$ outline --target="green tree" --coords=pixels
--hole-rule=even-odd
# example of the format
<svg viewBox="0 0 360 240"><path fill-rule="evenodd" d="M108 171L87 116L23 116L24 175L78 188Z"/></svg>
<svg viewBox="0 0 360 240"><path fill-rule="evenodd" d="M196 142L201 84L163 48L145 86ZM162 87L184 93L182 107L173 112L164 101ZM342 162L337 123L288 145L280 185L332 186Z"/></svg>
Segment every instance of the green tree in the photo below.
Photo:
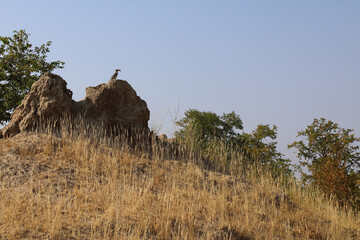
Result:
<svg viewBox="0 0 360 240"><path fill-rule="evenodd" d="M210 112L201 112L195 109L190 109L185 112L185 117L176 123L181 129L175 132L175 136L179 139L191 141L193 147L199 148L203 148L207 146L212 140L223 140L229 142L234 139L238 138L241 135L236 131L243 129L242 121L238 115L234 111L230 113L219 116L217 114Z"/></svg>
<svg viewBox="0 0 360 240"><path fill-rule="evenodd" d="M15 31L13 37L0 37L0 116L0 125L10 120L11 113L21 102L21 101L29 91L33 83L44 73L59 68L63 68L64 62L58 61L47 62L46 59L49 52L49 47L51 44L51 40L39 47L34 47L30 44L28 39L29 35L23 30Z"/></svg>
<svg viewBox="0 0 360 240"><path fill-rule="evenodd" d="M185 117L176 123L182 128L174 135L184 143L191 146L192 148L200 151L205 155L211 158L224 158L225 165L229 163L233 160L234 153L237 152L237 156L246 156L247 163L261 165L272 170L275 176L288 175L292 173L288 159L284 159L282 154L276 150L276 144L275 140L277 135L277 129L275 125L271 128L267 125L258 125L257 129L250 134L238 132L243 129L243 124L239 116L233 112L220 116L211 112L201 112L195 109L191 109L185 112Z"/></svg>
<svg viewBox="0 0 360 240"><path fill-rule="evenodd" d="M276 146L278 142L274 141L277 137L277 128L274 124L272 128L268 125L262 125L260 124L251 134L247 133L243 133L241 137L241 144L248 160L252 163L259 163L263 166L271 170L275 178L281 175L286 176L292 176L292 171L290 168L290 160L283 158L283 154L277 151Z"/></svg>
<svg viewBox="0 0 360 240"><path fill-rule="evenodd" d="M360 140L354 134L352 129L348 129L340 128L338 124L334 123L323 118L319 119L314 119L313 123L306 128L305 130L298 132L298 137L305 137L305 141L296 141L287 147L292 148L296 148L298 152L297 154L300 161L298 168L301 173L304 184L313 184L319 187L328 197L335 196L341 204L350 203L351 205L359 207L360 191L359 178L360 158L359 147L354 144ZM309 173L307 173L303 167L306 167Z"/></svg>

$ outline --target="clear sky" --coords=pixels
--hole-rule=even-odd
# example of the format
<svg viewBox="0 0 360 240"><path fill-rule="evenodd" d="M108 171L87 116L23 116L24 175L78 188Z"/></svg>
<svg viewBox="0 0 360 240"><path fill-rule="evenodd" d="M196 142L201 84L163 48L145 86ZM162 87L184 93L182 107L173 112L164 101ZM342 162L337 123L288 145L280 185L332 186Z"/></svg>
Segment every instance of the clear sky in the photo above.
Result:
<svg viewBox="0 0 360 240"><path fill-rule="evenodd" d="M360 14L360 0L257 0L184 0L180 1L162 0L127 0L79 1L0 0L0 36L11 36L13 30L25 29L31 35L30 40L35 46L53 40L49 59L65 61L65 69L54 71L63 77L74 94L75 101L85 97L85 87L97 85L108 81L115 68L123 69L118 78L128 81L147 104L151 112L150 127L159 127L164 120L162 131L169 134L175 130L171 122L178 107L179 118L189 108L221 114L235 111L243 121L246 133L254 130L258 124L278 125L278 149L294 160L292 150L287 150L286 145L296 140L296 133L312 123L313 119L323 117L338 123L344 128L352 128L360 136Z"/></svg>

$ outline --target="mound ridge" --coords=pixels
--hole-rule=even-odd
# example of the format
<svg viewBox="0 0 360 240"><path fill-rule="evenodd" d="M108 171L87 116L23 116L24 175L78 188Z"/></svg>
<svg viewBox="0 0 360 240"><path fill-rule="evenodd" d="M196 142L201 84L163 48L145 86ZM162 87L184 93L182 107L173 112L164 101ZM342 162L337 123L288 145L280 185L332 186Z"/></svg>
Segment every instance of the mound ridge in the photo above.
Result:
<svg viewBox="0 0 360 240"><path fill-rule="evenodd" d="M149 131L148 124L150 116L150 112L145 101L140 98L128 82L121 80L111 80L105 84L101 84L95 87L90 87L86 88L86 97L82 100L76 103L72 98L72 91L68 89L66 81L59 76L48 72L43 75L33 84L29 93L15 110L11 117L10 123L2 129L0 136L7 137L12 136L24 131L28 131L36 127L41 121L46 121L55 124L62 117L80 118L90 123L94 123L107 129L116 127L134 130Z"/></svg>
<svg viewBox="0 0 360 240"><path fill-rule="evenodd" d="M358 239L360 232L359 219L352 217L331 207L324 201L312 198L290 185L285 190L275 181L265 174L259 176L249 171L244 175L234 175L211 171L197 165L195 160L182 160L162 159L159 155L150 159L132 154L120 146L110 146L100 139L69 136L60 137L46 134L20 133L13 137L0 140L0 225L0 237L6 239Z"/></svg>

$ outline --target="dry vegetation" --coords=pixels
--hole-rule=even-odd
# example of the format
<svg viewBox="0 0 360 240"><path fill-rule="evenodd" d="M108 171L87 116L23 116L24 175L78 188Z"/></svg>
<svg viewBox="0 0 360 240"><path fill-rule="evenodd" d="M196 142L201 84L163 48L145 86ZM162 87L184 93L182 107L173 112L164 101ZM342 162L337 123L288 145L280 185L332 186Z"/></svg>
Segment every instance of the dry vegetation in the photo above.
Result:
<svg viewBox="0 0 360 240"><path fill-rule="evenodd" d="M289 184L286 188L258 169L245 171L245 174L226 174L212 171L195 163L195 159L185 160L164 159L155 154L150 158L136 154L131 154L124 144L106 144L106 139L85 138L80 135L65 135L60 138L53 134L21 134L9 139L0 139L0 239L358 239L360 235L360 220L350 211L339 210L314 191L307 189L301 190L296 183Z"/></svg>

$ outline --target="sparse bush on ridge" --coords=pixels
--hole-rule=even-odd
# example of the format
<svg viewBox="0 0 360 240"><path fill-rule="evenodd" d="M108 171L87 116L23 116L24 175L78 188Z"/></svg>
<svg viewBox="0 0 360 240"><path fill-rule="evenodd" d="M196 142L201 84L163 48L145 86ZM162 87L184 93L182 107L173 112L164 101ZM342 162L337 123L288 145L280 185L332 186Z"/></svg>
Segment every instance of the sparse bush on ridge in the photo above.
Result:
<svg viewBox="0 0 360 240"><path fill-rule="evenodd" d="M302 174L302 179L304 184L311 184L320 188L327 197L335 197L338 201L340 205L350 205L355 208L360 208L360 186L359 182L360 176L360 157L359 146L353 145L360 140L360 138L356 138L352 129L346 129L339 127L339 125L323 118L319 119L314 119L313 123L304 130L298 133L298 137L304 137L304 140L296 141L289 146L289 148L296 148L298 152L298 156L300 160L300 167L299 169ZM301 167L306 167L310 174L304 171Z"/></svg>
<svg viewBox="0 0 360 240"><path fill-rule="evenodd" d="M292 178L292 172L290 168L290 160L283 158L283 154L277 151L276 147L277 127L273 126L271 129L269 125L258 125L256 130L251 133L239 133L238 131L243 129L242 122L239 116L233 112L225 114L221 117L214 113L210 112L201 112L195 109L191 109L185 112L185 117L176 123L182 128L175 133L176 138L184 144L199 151L203 155L212 161L217 161L217 165L222 165L222 170L227 166L234 165L234 159L233 155L241 155L242 161L242 165L247 164L257 164L270 169L274 177L285 175Z"/></svg>

